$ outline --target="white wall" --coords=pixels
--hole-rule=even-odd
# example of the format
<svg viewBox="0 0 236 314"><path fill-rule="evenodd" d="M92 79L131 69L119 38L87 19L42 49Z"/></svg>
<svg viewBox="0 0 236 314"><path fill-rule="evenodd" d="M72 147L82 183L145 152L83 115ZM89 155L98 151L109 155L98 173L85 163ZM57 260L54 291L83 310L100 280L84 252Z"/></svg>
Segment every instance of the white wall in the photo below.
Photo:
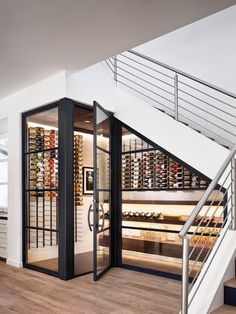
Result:
<svg viewBox="0 0 236 314"><path fill-rule="evenodd" d="M97 64L73 74L68 74L66 82L66 96L75 100L91 105L93 105L93 101L95 100L100 103L103 107L110 111L114 111L115 95L115 83L111 76L110 71L101 63L97 63Z"/></svg>
<svg viewBox="0 0 236 314"><path fill-rule="evenodd" d="M236 82L235 78L236 68L235 56L236 42L236 6L232 7L165 35L135 48L135 50L156 60L171 66L219 87L236 95ZM217 101L179 83L179 88L202 100L202 102L179 91L179 97L186 100L184 101L179 99L179 105L183 107L179 109L179 113L199 124L204 128L191 124L194 128L200 130L205 134L221 143L231 147L236 143L236 100L187 79L180 75L178 80L190 85L227 103L235 108L228 106L224 103ZM165 105L175 107L163 99L144 91L149 95L158 100ZM152 87L153 90L166 97L169 98L167 94L159 90ZM163 71L163 69L149 63L148 65ZM167 81L164 77L155 73L156 76ZM161 82L153 82L162 88ZM221 137L222 137L232 143L225 142ZM182 121L188 122L189 121L181 117ZM214 106L215 108L209 106L206 102ZM202 110L196 108L196 106L202 108ZM163 86L166 90L168 86ZM196 116L200 115L203 119ZM212 133L207 132L211 129Z"/></svg>
<svg viewBox="0 0 236 314"><path fill-rule="evenodd" d="M22 196L21 173L21 164L22 160L21 151L21 113L30 109L35 108L65 97L65 72L63 71L59 73L27 88L0 100L0 119L8 119L8 169L9 180L8 183L8 192L9 196L8 209L8 254L7 263L13 265L18 266L22 266Z"/></svg>
<svg viewBox="0 0 236 314"><path fill-rule="evenodd" d="M218 86L236 94L236 82L235 78L236 68L235 56L236 44L236 5L191 24L144 44L134 49L157 60L165 63Z"/></svg>
<svg viewBox="0 0 236 314"><path fill-rule="evenodd" d="M0 119L0 134L5 133L7 133L8 129L8 122L6 118L4 119Z"/></svg>

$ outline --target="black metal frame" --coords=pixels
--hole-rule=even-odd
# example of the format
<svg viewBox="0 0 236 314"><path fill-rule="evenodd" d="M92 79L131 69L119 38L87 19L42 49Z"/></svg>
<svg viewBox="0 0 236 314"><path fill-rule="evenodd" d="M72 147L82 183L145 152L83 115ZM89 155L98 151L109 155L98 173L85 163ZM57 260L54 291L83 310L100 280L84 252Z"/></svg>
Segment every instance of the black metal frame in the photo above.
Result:
<svg viewBox="0 0 236 314"><path fill-rule="evenodd" d="M77 106L86 108L93 111L92 107L83 103L79 103L66 97L57 101L26 112L22 113L22 194L22 245L23 267L41 272L67 280L78 276L74 274L74 228L70 228L74 225L74 182L73 178L74 134L74 108ZM58 108L58 137L59 141L57 149L59 158L58 163L58 185L60 210L59 211L59 226L58 231L59 235L58 256L58 272L53 271L45 268L27 263L27 234L26 236L27 228L27 193L32 191L33 192L55 191L55 189L38 189L32 190L28 189L26 184L27 172L26 156L30 154L26 151L27 143L27 126L26 122L27 118L38 113L49 110L54 108ZM41 150L45 152L49 150Z"/></svg>
<svg viewBox="0 0 236 314"><path fill-rule="evenodd" d="M94 169L94 198L93 207L94 205L93 214L93 246L94 250L93 255L93 265L94 269L93 276L94 281L96 281L103 276L104 273L111 267L113 258L112 257L112 251L113 253L112 244L112 226L111 222L112 220L110 216L109 220L109 227L105 228L102 227L102 230L99 231L99 192L107 192L110 194L109 197L110 211L113 211L111 207L112 205L113 186L112 177L112 173L111 162L113 153L112 149L113 147L111 139L112 137L112 125L113 117L112 113L107 111L98 103L95 100L93 104L94 106L94 132L93 151L94 163L93 161ZM103 270L98 274L97 271L97 234L107 231L105 230L109 230L109 265ZM97 150L100 150L110 155L109 162L109 189L101 189L97 188L97 184L98 180L97 175ZM102 111L108 116L109 122L109 151L108 151L97 145L97 112L96 108L98 108ZM103 217L104 220L104 214Z"/></svg>
<svg viewBox="0 0 236 314"><path fill-rule="evenodd" d="M23 256L23 266L30 269L35 270L58 277L65 280L82 275L74 275L74 228L70 227L74 225L74 197L73 190L74 186L73 177L73 158L74 154L73 149L74 145L73 141L74 129L74 108L77 106L93 110L91 106L77 102L67 98L64 98L53 103L26 112L22 114L22 184L23 190L22 205L23 209L22 218L22 226L23 234L22 238ZM59 217L60 222L59 227L59 239L58 258L59 268L58 272L51 271L35 265L27 264L27 257L26 230L26 218L27 192L30 191L26 188L27 167L26 169L25 156L29 155L26 151L27 135L26 120L29 116L58 107L58 115L59 143L58 147L59 159L58 169L59 175L59 202L60 206ZM110 128L111 140L110 145L111 161L111 180L110 235L111 239L110 244L110 267L122 267L134 270L155 274L169 278L180 279L178 275L152 270L130 265L122 264L122 197L121 174L121 161L122 151L121 147L122 131L122 126L152 146L155 150L159 150L174 160L180 163L191 171L203 178L210 184L211 180L203 174L197 171L155 143L151 141L116 118L112 117ZM100 278L104 272L101 272L96 279ZM94 159L96 153L94 149ZM93 119L96 121L95 114Z"/></svg>
<svg viewBox="0 0 236 314"><path fill-rule="evenodd" d="M22 200L22 250L23 262L23 266L32 270L36 270L50 275L58 277L59 273L54 271L43 268L39 266L34 265L27 263L27 242L26 244L27 237L26 232L27 234L27 217L26 213L27 203L27 193L31 192L44 192L48 189L43 189L31 190L26 188L27 169L26 165L27 165L26 159L29 154L26 149L27 145L27 127L26 122L27 118L40 112L56 108L58 108L60 101L57 101L41 107L22 113L22 187L23 191ZM36 152L31 152L34 153Z"/></svg>
<svg viewBox="0 0 236 314"><path fill-rule="evenodd" d="M116 172L113 178L115 184L114 197L116 209L116 212L113 213L114 217L113 234L113 243L114 247L113 254L113 262L112 266L124 268L141 272L143 272L177 280L181 280L181 275L150 269L143 268L138 266L128 265L122 262L122 228L129 228L129 226L122 227L122 192L127 190L122 190L121 177L121 173L122 165L121 167L122 145L122 126L154 148L149 150L158 150L167 155L167 156L181 164L195 174L204 179L205 179L208 184L211 182L211 179L187 164L169 152L147 138L118 119L114 119L114 124L115 126L113 135L114 137L114 144L113 163L115 166ZM162 189L166 191L178 191L201 190L205 190L200 188L196 189L193 188L189 189ZM145 228L145 230L154 231L160 231L149 228ZM169 231L172 233L176 233L176 231ZM139 188L135 191L141 191ZM162 191L159 188L157 191ZM148 191L146 188L144 191ZM153 188L151 191L155 191ZM224 205L225 201L224 199L223 203ZM217 184L217 189L219 186Z"/></svg>

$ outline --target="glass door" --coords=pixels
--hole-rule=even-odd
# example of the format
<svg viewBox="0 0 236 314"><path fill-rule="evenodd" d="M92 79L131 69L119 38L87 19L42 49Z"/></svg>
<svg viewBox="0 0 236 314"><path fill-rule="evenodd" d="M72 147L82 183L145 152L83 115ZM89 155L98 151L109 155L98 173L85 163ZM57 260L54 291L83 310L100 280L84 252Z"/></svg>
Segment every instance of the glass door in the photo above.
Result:
<svg viewBox="0 0 236 314"><path fill-rule="evenodd" d="M110 221L111 203L111 117L112 115L105 110L96 102L94 102L94 207L93 216L94 226L93 230L94 238L94 280L98 280L106 271L111 266L111 225Z"/></svg>

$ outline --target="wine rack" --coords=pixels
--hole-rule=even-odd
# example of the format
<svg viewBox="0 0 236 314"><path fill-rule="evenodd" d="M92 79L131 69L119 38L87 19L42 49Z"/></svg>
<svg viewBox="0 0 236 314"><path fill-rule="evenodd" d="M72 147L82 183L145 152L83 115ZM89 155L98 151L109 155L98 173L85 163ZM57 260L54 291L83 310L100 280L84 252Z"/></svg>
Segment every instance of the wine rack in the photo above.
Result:
<svg viewBox="0 0 236 314"><path fill-rule="evenodd" d="M144 151L139 150L136 152L132 151L128 152L127 151L122 153L122 190L167 190L206 189L207 187L207 181L191 171L179 163L163 153L157 150L151 149L142 150Z"/></svg>
<svg viewBox="0 0 236 314"><path fill-rule="evenodd" d="M27 190L28 208L27 216L28 234L28 248L41 248L58 244L58 131L53 129L46 129L42 127L28 127L28 150L26 154L28 169L28 186Z"/></svg>
<svg viewBox="0 0 236 314"><path fill-rule="evenodd" d="M74 236L75 242L81 242L82 240L82 235L80 231L83 224L83 209L80 207L83 206L83 136L81 135L74 135L74 231Z"/></svg>

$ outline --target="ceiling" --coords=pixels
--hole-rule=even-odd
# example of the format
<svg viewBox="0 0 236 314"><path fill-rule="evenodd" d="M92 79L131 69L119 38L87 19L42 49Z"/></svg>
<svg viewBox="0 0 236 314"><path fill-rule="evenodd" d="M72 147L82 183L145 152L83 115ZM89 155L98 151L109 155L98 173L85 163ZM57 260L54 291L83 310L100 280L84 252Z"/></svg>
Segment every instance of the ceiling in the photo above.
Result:
<svg viewBox="0 0 236 314"><path fill-rule="evenodd" d="M77 71L122 51L129 49L150 40L235 4L236 0L147 0L20 0L0 0L0 98L32 84L62 70Z"/></svg>

